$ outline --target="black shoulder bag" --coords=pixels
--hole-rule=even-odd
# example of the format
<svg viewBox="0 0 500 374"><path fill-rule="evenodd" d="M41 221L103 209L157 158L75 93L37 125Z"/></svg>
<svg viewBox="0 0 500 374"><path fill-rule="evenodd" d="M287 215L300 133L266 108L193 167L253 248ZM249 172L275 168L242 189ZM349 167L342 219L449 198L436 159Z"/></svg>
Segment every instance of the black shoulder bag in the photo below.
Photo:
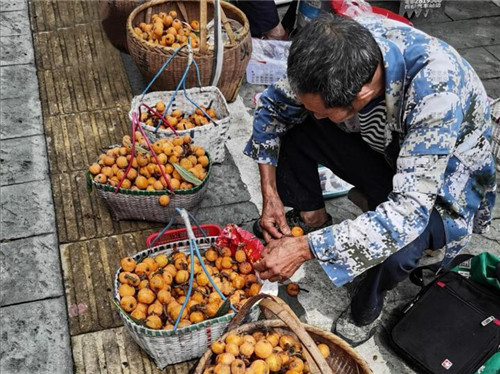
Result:
<svg viewBox="0 0 500 374"><path fill-rule="evenodd" d="M424 287L423 270L431 270L435 273L440 267L440 263L417 268L410 275L411 281L422 288L415 298L403 309L403 315L391 331L391 342L400 356L426 373L439 374L473 374L491 356L500 350L500 292L496 288L484 286L453 271L445 271ZM454 266L473 256L459 255L447 269L451 269ZM499 262L496 272L500 270ZM499 280L500 275L495 273Z"/></svg>

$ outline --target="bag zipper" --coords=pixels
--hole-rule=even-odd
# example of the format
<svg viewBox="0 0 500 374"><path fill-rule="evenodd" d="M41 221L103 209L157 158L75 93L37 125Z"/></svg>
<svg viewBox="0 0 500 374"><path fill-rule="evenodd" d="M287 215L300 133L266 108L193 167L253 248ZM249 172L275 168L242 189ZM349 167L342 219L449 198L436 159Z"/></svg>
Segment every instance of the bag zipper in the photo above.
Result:
<svg viewBox="0 0 500 374"><path fill-rule="evenodd" d="M451 294L473 309L483 317L481 318L486 318L481 323L483 327L485 326L496 319L496 317L488 314L489 313L485 311L480 309L476 306L462 298L455 290L450 287L445 287L447 283L441 282L443 286L438 285L439 282L436 282L435 285L441 288L444 288ZM491 317L493 318L487 323L485 324L482 324Z"/></svg>

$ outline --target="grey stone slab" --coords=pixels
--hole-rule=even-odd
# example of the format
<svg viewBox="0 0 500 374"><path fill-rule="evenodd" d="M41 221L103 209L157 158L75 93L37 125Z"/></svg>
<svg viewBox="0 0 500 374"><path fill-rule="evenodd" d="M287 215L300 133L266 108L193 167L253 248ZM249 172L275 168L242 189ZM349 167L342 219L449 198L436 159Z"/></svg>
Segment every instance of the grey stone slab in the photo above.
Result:
<svg viewBox="0 0 500 374"><path fill-rule="evenodd" d="M57 238L55 234L50 234L6 242L0 244L0 278L3 285L0 295L0 305L8 305L54 297L63 296L64 292L62 282Z"/></svg>
<svg viewBox="0 0 500 374"><path fill-rule="evenodd" d="M201 204L201 208L231 204L239 202L247 201L250 199L250 195L241 179L239 172L230 153L226 151L225 161L222 164L214 165L210 177L207 193Z"/></svg>
<svg viewBox="0 0 500 374"><path fill-rule="evenodd" d="M73 373L73 366L67 320L67 315L64 297L0 308L2 328L0 355L2 359L0 363L0 373L5 374L46 373Z"/></svg>
<svg viewBox="0 0 500 374"><path fill-rule="evenodd" d="M414 14L410 19L414 26L418 28L421 24L436 23L452 22L452 19L446 15L442 8L435 9L430 9L426 17L423 11L418 17ZM400 2L393 2L397 4Z"/></svg>
<svg viewBox="0 0 500 374"><path fill-rule="evenodd" d="M22 10L26 10L27 8L27 0L1 0L0 3L0 12L17 11Z"/></svg>
<svg viewBox="0 0 500 374"><path fill-rule="evenodd" d="M482 80L482 82L484 86L489 97L493 98L495 99L500 97L500 79L498 78L494 79Z"/></svg>
<svg viewBox="0 0 500 374"><path fill-rule="evenodd" d="M486 46L494 44L499 44L500 38L500 34L498 31L498 26L500 23L500 18L499 16L485 18L450 22L444 26L440 23L421 24L418 28L431 35L439 38L450 44L457 49L470 48L481 46Z"/></svg>
<svg viewBox="0 0 500 374"><path fill-rule="evenodd" d="M445 13L454 20L460 20L476 18L488 17L500 15L500 7L490 1L461 1L454 0L446 2Z"/></svg>
<svg viewBox="0 0 500 374"><path fill-rule="evenodd" d="M7 65L30 64L34 63L34 53L31 36L29 33L24 35L6 36L0 37L0 66Z"/></svg>
<svg viewBox="0 0 500 374"><path fill-rule="evenodd" d="M485 48L494 56L499 60L500 60L500 44L496 45L488 46Z"/></svg>
<svg viewBox="0 0 500 374"><path fill-rule="evenodd" d="M22 98L22 111L21 108L19 99L10 99L0 100L0 139L5 139L28 136L35 135L44 134L43 123L41 111L41 105L39 99L32 94L31 97L26 98Z"/></svg>
<svg viewBox="0 0 500 374"><path fill-rule="evenodd" d="M7 239L23 238L37 235L51 233L55 231L55 221L53 204L50 185L48 181L43 182L32 182L16 185L0 187L1 203L0 207L2 211L1 220L1 239Z"/></svg>
<svg viewBox="0 0 500 374"><path fill-rule="evenodd" d="M477 48L462 49L458 52L470 63L481 79L487 79L500 78L500 60L496 59L486 48L482 47L475 47Z"/></svg>
<svg viewBox="0 0 500 374"><path fill-rule="evenodd" d="M238 203L225 205L214 207L200 208L196 213L195 218L201 223L212 223L220 225L222 227L229 223L234 223L238 225L242 225L249 222L252 222L260 216L256 206L252 202L247 201Z"/></svg>
<svg viewBox="0 0 500 374"><path fill-rule="evenodd" d="M0 99L23 98L39 98L38 83L36 68L32 65L15 65L13 66L4 66L0 67L0 84L2 88L0 92ZM23 100L19 100L19 106L23 105Z"/></svg>
<svg viewBox="0 0 500 374"><path fill-rule="evenodd" d="M26 9L25 10L21 10L9 12L0 12L0 35L7 36L29 34L31 33L30 23L28 13Z"/></svg>
<svg viewBox="0 0 500 374"><path fill-rule="evenodd" d="M0 140L0 184L4 185L21 183L38 180L45 180L45 184L49 186L48 173L48 164L45 139L43 135L38 135L17 139Z"/></svg>

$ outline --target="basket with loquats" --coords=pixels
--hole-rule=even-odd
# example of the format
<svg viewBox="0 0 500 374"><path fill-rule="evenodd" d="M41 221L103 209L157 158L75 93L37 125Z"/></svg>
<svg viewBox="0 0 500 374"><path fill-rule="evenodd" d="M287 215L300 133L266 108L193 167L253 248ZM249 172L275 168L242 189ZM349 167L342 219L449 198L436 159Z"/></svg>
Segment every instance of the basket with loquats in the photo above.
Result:
<svg viewBox="0 0 500 374"><path fill-rule="evenodd" d="M333 334L312 326L303 324L288 306L280 298L267 295L259 295L250 299L233 319L225 335L213 342L207 352L203 355L195 369L194 374L217 374L221 373L234 374L267 374L271 373L292 374L305 374L362 373L367 374L372 372L366 363L349 344ZM242 322L245 313L251 306L260 300L261 309L268 319L237 326Z"/></svg>
<svg viewBox="0 0 500 374"><path fill-rule="evenodd" d="M179 109L172 110L168 115L164 113L166 108L165 104L161 99L153 106L157 113L164 114L164 116L169 125L170 125L178 131L188 130L201 126L209 124L212 121L217 121L218 119L214 109L210 105L206 107L202 105L198 108L197 106L192 114L189 114ZM147 110L141 113L141 122L148 126L164 130L170 130L170 127L149 110Z"/></svg>
<svg viewBox="0 0 500 374"><path fill-rule="evenodd" d="M160 368L172 364L199 357L205 352L211 342L220 337L237 311L243 307L248 299L260 292L261 284L243 250L232 253L229 248L216 245L217 236L207 236L188 241L180 237L179 230L172 230L160 235L163 239L171 234L174 241L159 241L165 244L154 246L131 257L123 257L115 276L115 288L113 301L125 326L136 341L155 361ZM249 314L249 320L256 320L259 314L258 307L253 307Z"/></svg>
<svg viewBox="0 0 500 374"><path fill-rule="evenodd" d="M200 26L199 21L195 19L189 20L181 20L175 10L171 10L167 12L161 12L152 14L150 18L150 22L140 22L133 28L134 34L139 38L153 45L160 45L169 48L176 49L188 44L189 40L193 48L198 48L200 44L200 40L199 36Z"/></svg>
<svg viewBox="0 0 500 374"><path fill-rule="evenodd" d="M90 186L95 187L99 196L104 199L110 208L114 219L140 219L161 222L168 222L169 218L174 214L177 207L192 209L198 205L206 191L206 183L209 177L211 166L211 161L208 154L202 146L194 145L189 135L158 140L152 144L146 137L143 129L137 126L140 131L134 131L132 138L127 135L123 137L122 144L113 146L100 155L97 161L88 167L88 175Z"/></svg>

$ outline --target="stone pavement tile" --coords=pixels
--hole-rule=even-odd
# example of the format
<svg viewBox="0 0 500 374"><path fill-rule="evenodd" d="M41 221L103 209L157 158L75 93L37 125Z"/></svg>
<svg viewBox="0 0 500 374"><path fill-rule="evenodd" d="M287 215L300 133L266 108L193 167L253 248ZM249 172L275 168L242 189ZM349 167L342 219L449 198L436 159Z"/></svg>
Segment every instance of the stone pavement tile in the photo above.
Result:
<svg viewBox="0 0 500 374"><path fill-rule="evenodd" d="M355 348L358 353L365 359L374 373L379 374L416 374L421 372L409 366L393 351L388 342L388 333L384 331L382 332L369 339L369 340Z"/></svg>
<svg viewBox="0 0 500 374"><path fill-rule="evenodd" d="M123 136L131 131L127 113L123 110L114 108L107 110L49 117L45 119L44 123L47 140L47 145L51 174L88 170L89 165L95 162L104 149L116 144L121 144Z"/></svg>
<svg viewBox="0 0 500 374"><path fill-rule="evenodd" d="M447 1L446 4L445 11L446 15L450 17L454 20L459 20L477 18L496 16L500 15L500 7L490 1Z"/></svg>
<svg viewBox="0 0 500 374"><path fill-rule="evenodd" d="M93 21L95 22L74 25L70 27L47 32L36 33L33 35L38 70L52 70L67 66L75 66L85 64L91 64L95 66L117 65L121 65L120 58L120 54L112 45L103 31L100 21Z"/></svg>
<svg viewBox="0 0 500 374"><path fill-rule="evenodd" d="M250 200L250 196L241 179L239 172L231 155L226 151L225 161L222 164L214 165L210 177L207 194L201 203L200 209L204 208L217 206L246 201Z"/></svg>
<svg viewBox="0 0 500 374"><path fill-rule="evenodd" d="M13 66L4 66L0 67L0 85L2 88L0 91L0 99L11 99L15 98L19 99L19 105L21 106L26 99L33 98L38 96L38 81L36 77L36 68L32 65L15 65Z"/></svg>
<svg viewBox="0 0 500 374"><path fill-rule="evenodd" d="M500 60L496 59L486 48L482 47L478 47L474 48L464 49L459 50L460 54L470 63L481 79L487 79L500 78Z"/></svg>
<svg viewBox="0 0 500 374"><path fill-rule="evenodd" d="M34 56L31 35L27 34L26 35L6 36L0 37L0 66L7 65L30 64L34 63Z"/></svg>
<svg viewBox="0 0 500 374"><path fill-rule="evenodd" d="M9 186L4 186L0 187L0 193L2 197L1 205L2 213L1 217L2 239L15 239L50 233L54 232L55 224L54 211L50 186L48 181L38 181Z"/></svg>
<svg viewBox="0 0 500 374"><path fill-rule="evenodd" d="M82 171L78 172L58 174L52 176L52 186L54 198L54 206L56 213L57 230L60 244L84 239L88 239L116 234L129 232L156 227L161 227L161 225L142 221L113 221L110 214L106 203L97 197L95 191L89 194L87 187L87 183L85 172Z"/></svg>
<svg viewBox="0 0 500 374"><path fill-rule="evenodd" d="M145 240L150 232L137 232L132 234L125 234L78 242L60 246L60 250L65 288L66 300L69 310L69 323L71 336L120 326L122 322L111 301L114 290L114 277L121 258L131 255L146 249Z"/></svg>
<svg viewBox="0 0 500 374"><path fill-rule="evenodd" d="M485 87L487 93L489 97L494 98L500 98L500 78L498 78L494 79L482 80L482 82Z"/></svg>
<svg viewBox="0 0 500 374"><path fill-rule="evenodd" d="M317 261L309 261L302 265L292 277L291 281L298 283L300 287L305 289L310 292L301 291L297 297L291 297L285 293L281 286L279 295L287 302L302 321L328 331L333 331L335 326L335 322L342 313L350 304L350 294L348 287L342 287L338 288L333 285Z"/></svg>
<svg viewBox="0 0 500 374"><path fill-rule="evenodd" d="M77 24L87 23L93 21L100 20L100 3L97 1L82 1L60 0L30 0L29 5L31 24L34 32L39 32L55 30L59 28L71 27Z"/></svg>
<svg viewBox="0 0 500 374"><path fill-rule="evenodd" d="M156 366L153 361L133 340L124 327L121 327L97 332L79 335L72 338L73 354L75 373L80 374L86 373L93 374L98 372L104 374L108 373L139 374L145 373L152 374L168 373L169 374L187 374L197 361L195 360L170 366L165 369L160 371Z"/></svg>
<svg viewBox="0 0 500 374"><path fill-rule="evenodd" d="M48 163L46 150L45 139L43 135L37 135L28 137L4 140L0 140L0 181L1 185L15 184L38 180L45 180L45 183L48 184Z"/></svg>
<svg viewBox="0 0 500 374"><path fill-rule="evenodd" d="M442 8L436 9L431 9L427 15L428 16L423 16L423 11L419 17L411 16L410 20L415 27L419 28L419 26L423 24L434 23L439 23L450 22L453 20L446 15ZM396 1L392 3L400 3ZM395 12L398 13L398 11Z"/></svg>
<svg viewBox="0 0 500 374"><path fill-rule="evenodd" d="M28 14L26 10L19 11L5 12L0 12L0 36L9 36L30 34L31 31L30 26L29 18Z"/></svg>
<svg viewBox="0 0 500 374"><path fill-rule="evenodd" d="M40 98L42 106L44 117L68 114L75 114L79 115L86 111L94 111L102 109L109 109L129 111L131 98L129 85L119 65L95 66L91 65L79 65L64 67L52 70L44 70L38 71L38 77L40 88Z"/></svg>
<svg viewBox="0 0 500 374"><path fill-rule="evenodd" d="M27 1L25 0L1 0L0 3L0 12L15 11L23 10L27 9Z"/></svg>
<svg viewBox="0 0 500 374"><path fill-rule="evenodd" d="M200 208L195 215L196 219L201 223L212 223L217 224L222 227L229 223L234 223L238 225L242 225L245 223L252 222L260 216L259 212L254 204L249 201L237 202L232 204L222 205L214 207Z"/></svg>
<svg viewBox="0 0 500 374"><path fill-rule="evenodd" d="M496 16L486 18L458 21L446 23L446 27L439 23L420 24L418 28L431 35L439 38L450 44L457 49L461 49L482 46L486 46L494 44L499 44L500 36L498 32L498 26L500 22L500 17Z"/></svg>
<svg viewBox="0 0 500 374"><path fill-rule="evenodd" d="M5 374L46 373L70 373L73 369L71 350L66 315L66 309L63 297L5 307L1 308L2 329L0 355L0 373Z"/></svg>
<svg viewBox="0 0 500 374"><path fill-rule="evenodd" d="M485 47L490 53L496 57L496 59L500 60L500 44L496 44L498 45L494 45Z"/></svg>
<svg viewBox="0 0 500 374"><path fill-rule="evenodd" d="M19 99L6 99L0 101L0 139L18 138L26 136L39 135L44 133L40 102L33 94L31 97Z"/></svg>
<svg viewBox="0 0 500 374"><path fill-rule="evenodd" d="M0 298L0 305L5 305L14 304L48 298L63 296L63 287L60 266L57 238L55 234L36 236L28 238L6 242L0 244L0 278L3 285Z"/></svg>

